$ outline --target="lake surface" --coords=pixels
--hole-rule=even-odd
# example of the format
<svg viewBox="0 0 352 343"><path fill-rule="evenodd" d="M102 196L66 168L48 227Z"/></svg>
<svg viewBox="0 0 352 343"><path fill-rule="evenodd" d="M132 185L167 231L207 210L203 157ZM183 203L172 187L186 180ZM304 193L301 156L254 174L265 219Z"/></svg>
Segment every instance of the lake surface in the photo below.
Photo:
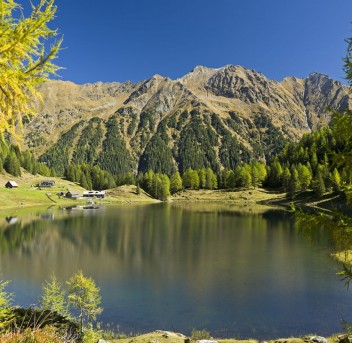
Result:
<svg viewBox="0 0 352 343"><path fill-rule="evenodd" d="M313 241L300 234L289 213L273 210L260 214L239 212L229 206L221 206L214 204L186 204L180 205L158 204L141 206L101 207L96 210L80 210L32 211L31 220L27 217L9 218L0 225L0 267L2 279L13 280L7 290L15 293L15 305L29 306L38 302L42 284L54 272L60 280L66 280L81 268L85 275L94 277L101 290L104 311L98 320L106 324L119 325L121 332L144 332L158 329L173 330L189 334L192 329L206 329L216 336L226 336L268 338L314 333L325 335L341 331L341 319L351 320L352 291L348 292L336 275L340 267L329 258L329 236L320 231Z"/></svg>

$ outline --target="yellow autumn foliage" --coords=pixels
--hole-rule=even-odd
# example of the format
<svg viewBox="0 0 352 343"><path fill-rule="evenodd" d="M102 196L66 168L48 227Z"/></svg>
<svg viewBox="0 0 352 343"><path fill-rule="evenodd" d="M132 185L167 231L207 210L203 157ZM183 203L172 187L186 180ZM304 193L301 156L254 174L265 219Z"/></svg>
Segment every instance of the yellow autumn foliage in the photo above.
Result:
<svg viewBox="0 0 352 343"><path fill-rule="evenodd" d="M59 32L48 27L48 23L53 19L56 11L56 6L54 6L54 0L39 0L38 4L34 5L28 0L31 7L31 12L28 17L24 17L23 10L20 5L13 0L0 0L0 135L6 130L13 133L16 125L22 127L22 121L24 117L28 117L34 114L33 109L33 104L41 99L38 89L38 85L48 79L50 75L55 75L59 68L51 62L56 57L63 39L59 39L48 47L49 44Z"/></svg>

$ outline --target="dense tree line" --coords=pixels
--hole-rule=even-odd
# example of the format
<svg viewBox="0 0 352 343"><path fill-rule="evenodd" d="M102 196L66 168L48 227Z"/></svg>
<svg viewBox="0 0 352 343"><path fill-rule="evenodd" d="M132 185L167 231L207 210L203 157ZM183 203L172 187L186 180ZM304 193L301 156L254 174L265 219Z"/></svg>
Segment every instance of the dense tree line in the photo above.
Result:
<svg viewBox="0 0 352 343"><path fill-rule="evenodd" d="M55 144L48 149L44 154L39 157L39 161L44 163L50 168L54 170L56 174L61 176L64 175L65 170L68 166L72 152L73 143L77 136L79 129L83 126L83 122L79 122L72 126L70 130L64 133Z"/></svg>
<svg viewBox="0 0 352 343"><path fill-rule="evenodd" d="M285 146L282 152L275 157L268 169L269 175L267 185L274 187L281 187L290 193L311 188L315 190L318 195L322 195L328 190L333 190L338 191L342 186L351 184L352 180L352 169L348 166L342 164L341 159L337 160L335 157L338 152L344 149L344 144L339 143L340 139L333 121L331 127L326 127L315 132L304 135L298 143L290 143Z"/></svg>
<svg viewBox="0 0 352 343"><path fill-rule="evenodd" d="M150 163L155 167L137 175L131 171L127 171L114 174L97 164L65 162L64 175L68 180L79 183L83 188L99 190L108 189L124 184L137 184L154 197L164 201L169 195L184 189L233 189L239 187L247 188L256 187L270 187L280 189L293 196L296 192L313 189L319 197L329 190L339 191L343 185L352 184L352 169L349 164L342 166L336 163L333 156L344 147L335 136L334 128L328 127L303 136L299 142L286 144L281 153L275 156L270 164L253 161L241 164L240 159L233 164L234 168L226 168L221 171L205 167L197 169L187 168L181 174L172 163L171 155L165 154L170 157L167 169L162 167L163 150L158 150L159 144L167 146L167 140L166 133L158 135L151 142L151 147L146 149L156 164ZM22 152L18 146L7 144L1 140L0 145L0 171L6 171L15 176L21 176L21 167L33 174L40 174L44 176L55 175L55 170L51 170L48 166L36 160L29 150ZM93 118L83 131L87 132L83 137L89 134L94 135L93 129L97 127L96 137L102 134L99 120ZM81 137L82 147L82 153L95 155L94 151L87 145L88 141ZM70 134L68 138L72 141L73 133L77 130L77 126ZM114 121L110 125L114 126L118 123ZM79 158L73 160L81 161ZM64 164L60 164L61 169ZM62 140L59 144L63 144Z"/></svg>
<svg viewBox="0 0 352 343"><path fill-rule="evenodd" d="M102 120L97 117L93 117L82 131L82 132L77 143L76 149L73 151L71 163L80 164L86 163L91 165L94 164L98 154L98 149L100 142L103 137Z"/></svg>
<svg viewBox="0 0 352 343"><path fill-rule="evenodd" d="M21 167L23 168L32 174L39 174L45 176L53 176L55 173L43 163L37 161L30 151L26 150L22 152L18 146L11 144L7 144L4 140L0 140L0 173L6 172L12 175L17 177L21 176Z"/></svg>
<svg viewBox="0 0 352 343"><path fill-rule="evenodd" d="M65 176L67 180L79 183L83 188L90 190L101 190L108 189L116 187L116 183L111 173L107 171L101 169L98 165L92 166L86 164L78 165L71 163L67 168L65 172Z"/></svg>
<svg viewBox="0 0 352 343"><path fill-rule="evenodd" d="M102 145L102 150L100 155L96 162L101 168L109 172L116 177L118 175L123 173L127 173L133 170L132 159L128 150L127 150L125 142L120 132L119 128L119 124L117 120L117 116L111 116L106 124L106 133L105 138Z"/></svg>

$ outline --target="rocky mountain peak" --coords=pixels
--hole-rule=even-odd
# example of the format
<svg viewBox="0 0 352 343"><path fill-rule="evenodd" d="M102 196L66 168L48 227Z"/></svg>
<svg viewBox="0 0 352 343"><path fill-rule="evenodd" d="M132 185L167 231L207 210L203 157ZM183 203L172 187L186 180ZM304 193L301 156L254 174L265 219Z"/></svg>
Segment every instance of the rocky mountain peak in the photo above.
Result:
<svg viewBox="0 0 352 343"><path fill-rule="evenodd" d="M117 130L119 140L117 146L125 148L134 164L136 169L154 167L148 162L152 155L154 161L168 159L168 165L186 167L196 161L204 167L210 166L216 171L223 167L232 168L241 160L252 157L260 159L269 158L271 154L280 149L286 140L297 140L305 133L329 122L331 114L327 108L343 109L351 105L347 87L323 74L313 73L305 79L289 77L280 82L269 79L257 71L234 65L228 65L221 68L210 68L203 66L198 66L181 78L174 80L158 75L137 83L98 83L79 86L70 82L52 81L42 85L42 91L44 102L38 105L38 114L25 128L25 138L27 146L38 156L57 144L65 145L66 133L70 133L72 140L67 148L74 155L75 147L84 144L80 137L87 132L100 133L96 138L97 151L104 151L104 137L109 130ZM187 155L197 156L191 159Z"/></svg>

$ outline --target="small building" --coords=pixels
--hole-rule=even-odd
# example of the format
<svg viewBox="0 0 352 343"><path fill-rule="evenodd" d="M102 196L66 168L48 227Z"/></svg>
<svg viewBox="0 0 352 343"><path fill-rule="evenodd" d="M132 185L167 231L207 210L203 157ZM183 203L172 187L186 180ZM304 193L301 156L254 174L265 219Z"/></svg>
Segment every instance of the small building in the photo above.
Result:
<svg viewBox="0 0 352 343"><path fill-rule="evenodd" d="M44 180L40 182L39 187L51 187L55 186L55 181L53 180Z"/></svg>
<svg viewBox="0 0 352 343"><path fill-rule="evenodd" d="M18 186L18 184L14 181L8 181L5 185L6 188L17 188Z"/></svg>
<svg viewBox="0 0 352 343"><path fill-rule="evenodd" d="M92 197L100 198L104 199L105 197L105 191L97 191L91 190L93 191L87 191L83 192L83 197L88 198L94 198Z"/></svg>
<svg viewBox="0 0 352 343"><path fill-rule="evenodd" d="M76 199L80 197L80 193L77 191L68 191L68 193L67 191L65 195L66 197L67 198Z"/></svg>

